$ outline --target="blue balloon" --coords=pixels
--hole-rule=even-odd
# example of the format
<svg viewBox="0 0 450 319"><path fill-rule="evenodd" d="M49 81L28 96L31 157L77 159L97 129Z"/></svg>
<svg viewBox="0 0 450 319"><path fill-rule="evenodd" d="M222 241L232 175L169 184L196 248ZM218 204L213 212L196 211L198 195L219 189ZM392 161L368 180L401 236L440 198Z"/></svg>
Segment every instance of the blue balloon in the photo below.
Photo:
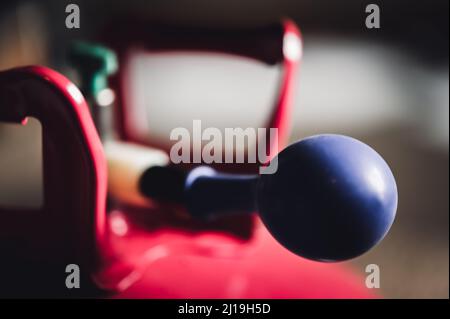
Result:
<svg viewBox="0 0 450 319"><path fill-rule="evenodd" d="M309 137L291 145L277 155L278 168L275 174L261 174L257 187L257 199L260 216L272 235L284 246L296 254L311 259L321 261L341 261L359 256L377 244L386 235L394 220L397 207L397 186L391 170L379 154L367 145L355 139L340 135L327 134Z"/></svg>

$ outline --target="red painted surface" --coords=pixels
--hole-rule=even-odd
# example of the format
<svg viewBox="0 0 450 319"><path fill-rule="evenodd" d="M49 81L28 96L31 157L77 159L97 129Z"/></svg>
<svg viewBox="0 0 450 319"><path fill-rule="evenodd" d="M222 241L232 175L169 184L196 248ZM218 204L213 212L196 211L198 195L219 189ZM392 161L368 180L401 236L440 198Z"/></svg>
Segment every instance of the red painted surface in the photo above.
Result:
<svg viewBox="0 0 450 319"><path fill-rule="evenodd" d="M269 158L277 153L279 148L283 148L287 143L290 127L291 104L295 76L300 59L290 59L283 50L283 44L287 35L296 37L301 45L301 35L299 29L290 19L271 26L252 29L223 30L188 28L182 28L154 25L144 19L133 18L131 23L125 20L114 21L107 30L102 40L117 53L120 69L110 80L112 88L117 92L116 126L121 139L160 148L168 151L167 146L156 140L142 139L141 133L137 133L135 129L128 119L129 113L134 108L126 102L131 100L127 97L129 81L126 76L130 55L137 50L141 52L172 52L177 51L190 52L211 52L236 55L253 59L266 64L275 64L280 63L283 67L283 72L279 84L278 98L274 101L272 116L268 120L267 127L278 128L278 137L272 135L273 139L278 138L278 148L274 141L270 141ZM221 165L219 169L232 171L243 170L240 166ZM260 164L246 164L244 170L251 171L256 171ZM269 132L266 138L269 142Z"/></svg>
<svg viewBox="0 0 450 319"><path fill-rule="evenodd" d="M84 99L74 85L63 76L45 67L27 67L0 72L0 100L4 102L0 104L0 120L23 123L27 116L35 116L43 126L45 203L43 209L35 214L1 208L0 240L2 247L9 247L14 254L4 256L4 263L22 263L26 261L42 266L78 263L97 286L109 291L109 296L119 298L352 298L366 298L374 296L364 287L364 279L352 273L345 264L326 264L308 261L295 256L280 246L256 219L252 232L244 236L236 236L242 232L225 223L216 225L199 224L160 207L154 209L118 208L106 215L106 166L102 147ZM282 126L289 113L286 107L273 120ZM45 282L61 284L58 278L44 278ZM284 88L284 97L288 99L290 88ZM8 291L2 291L2 295L8 295ZM22 245L16 245L19 238Z"/></svg>
<svg viewBox="0 0 450 319"><path fill-rule="evenodd" d="M11 272L2 282L7 281L13 289L16 285L19 293L26 292L28 288L19 286L30 280L48 279L42 281L50 287L57 279L52 277L52 271L70 263L75 263L92 272L102 268L108 256L105 213L106 187L107 183L106 164L101 143L82 95L75 85L60 74L48 68L37 66L31 66L0 72L0 120L26 124L26 117L35 117L40 121L42 128L44 195L44 204L42 208L31 210L20 210L4 207L0 208L2 219L0 226L0 244L2 248L2 266ZM2 290L2 295L9 295ZM44 291L48 287L41 287Z"/></svg>
<svg viewBox="0 0 450 319"><path fill-rule="evenodd" d="M310 261L299 257L289 252L277 243L262 225L258 222L253 238L249 242L235 240L216 232L204 232L193 234L181 230L157 229L149 230L142 222L138 224L133 220L133 214L115 211L109 220L116 233L112 238L113 245L118 252L132 264L142 265L132 277L140 279L120 293L112 296L116 298L371 298L375 296L364 285L364 277L355 274L346 264L329 264ZM124 289L129 283L125 280L123 284Z"/></svg>

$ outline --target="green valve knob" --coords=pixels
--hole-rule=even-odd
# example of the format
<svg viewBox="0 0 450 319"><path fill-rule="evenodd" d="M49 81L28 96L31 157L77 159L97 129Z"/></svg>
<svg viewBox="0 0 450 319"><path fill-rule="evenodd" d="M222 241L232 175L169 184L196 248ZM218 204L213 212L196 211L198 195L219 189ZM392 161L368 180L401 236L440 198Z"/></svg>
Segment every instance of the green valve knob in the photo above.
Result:
<svg viewBox="0 0 450 319"><path fill-rule="evenodd" d="M107 138L113 134L112 119L113 115L111 109L103 107L112 103L114 99L114 92L108 88L108 77L116 72L118 68L118 63L116 55L113 51L100 45L83 42L74 42L70 48L68 55L69 62L77 71L81 81L81 90L88 101L91 110L92 116L98 132L102 139Z"/></svg>
<svg viewBox="0 0 450 319"><path fill-rule="evenodd" d="M99 92L108 87L108 77L116 72L118 68L118 64L116 54L111 50L102 46L84 42L75 42L71 47L69 53L69 61L74 68L75 66L81 77L81 91L89 98L95 100Z"/></svg>

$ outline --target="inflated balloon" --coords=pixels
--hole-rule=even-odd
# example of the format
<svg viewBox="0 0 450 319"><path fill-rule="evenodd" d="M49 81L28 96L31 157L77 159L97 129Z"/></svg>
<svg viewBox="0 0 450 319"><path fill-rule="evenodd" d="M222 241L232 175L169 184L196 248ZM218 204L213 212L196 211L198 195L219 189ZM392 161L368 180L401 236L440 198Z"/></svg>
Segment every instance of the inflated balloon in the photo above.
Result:
<svg viewBox="0 0 450 319"><path fill-rule="evenodd" d="M196 218L209 219L228 214L259 212L260 217L271 234L284 246L296 254L310 259L322 261L341 261L361 255L379 242L386 234L394 220L397 206L397 190L395 180L391 171L380 155L367 145L355 139L340 135L319 135L300 140L285 149L272 160L277 162L277 170L272 174L250 175L222 174L207 166L200 166L186 173L167 166L161 166L161 152L153 154L153 158L159 158L159 164L149 168L142 173L127 172L117 178L118 183L124 184L124 175L135 178L140 178L139 185L141 195L154 199L184 204L189 214ZM129 159L124 159L127 169L133 169ZM120 149L115 152L122 156L128 152ZM125 189L122 194L133 194L129 189ZM125 184L130 185L137 184L131 181ZM110 180L114 185L114 174ZM115 157L107 152L110 159ZM120 171L115 164L115 172ZM137 159L143 156L132 156Z"/></svg>

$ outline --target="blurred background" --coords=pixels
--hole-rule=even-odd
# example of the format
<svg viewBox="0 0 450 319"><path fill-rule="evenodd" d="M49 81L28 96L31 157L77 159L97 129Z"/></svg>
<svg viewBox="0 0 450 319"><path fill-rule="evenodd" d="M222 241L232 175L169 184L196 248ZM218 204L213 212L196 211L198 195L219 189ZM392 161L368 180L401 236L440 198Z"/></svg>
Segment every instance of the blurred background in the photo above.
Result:
<svg viewBox="0 0 450 319"><path fill-rule="evenodd" d="M381 295L390 298L449 298L449 200L449 135L448 0L420 1L372 1L350 0L344 3L330 0L205 1L103 1L4 1L0 3L0 70L28 64L43 64L70 75L64 60L68 44L75 39L92 39L113 16L139 13L156 22L174 25L230 28L267 25L287 16L295 21L303 33L303 58L296 83L293 122L291 141L310 135L322 133L340 133L353 136L373 146L389 163L397 180L399 191L399 208L395 224L385 240L369 253L352 261L352 267L363 275L366 264L376 263L381 267ZM150 95L161 104L147 105L157 120L148 124L153 136L167 137L171 127L188 125L191 116L206 119L208 126L231 127L260 125L270 110L273 94L270 89L279 75L277 68L260 67L241 61L217 61L214 55L197 61L191 57L182 59L176 64L171 58L158 55L149 60L137 55L132 68L136 96ZM70 3L78 4L81 11L81 29L65 29L65 6ZM367 29L365 8L370 3L378 3L381 13L381 29ZM196 101L195 87L201 87L213 97L221 96L214 112ZM226 98L229 91L222 88L225 84L241 92L243 96L235 99L236 103ZM214 74L225 74L215 85L210 80L211 65L215 65ZM246 77L237 77L230 70L244 71ZM239 122L232 115L236 110L240 111ZM225 109L229 111L228 116L217 115ZM169 110L164 103L179 106ZM175 77L169 76L171 70L179 74ZM171 97L170 102L163 102L163 97ZM176 112L178 117L169 117ZM5 132L8 127L0 127Z"/></svg>

